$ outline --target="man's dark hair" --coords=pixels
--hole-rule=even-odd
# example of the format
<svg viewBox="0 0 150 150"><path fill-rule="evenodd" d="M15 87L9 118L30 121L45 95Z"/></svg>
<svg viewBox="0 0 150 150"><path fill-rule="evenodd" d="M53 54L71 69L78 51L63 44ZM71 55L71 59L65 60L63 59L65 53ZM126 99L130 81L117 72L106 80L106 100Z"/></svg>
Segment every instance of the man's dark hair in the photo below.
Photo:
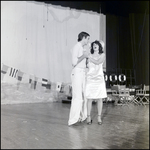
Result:
<svg viewBox="0 0 150 150"><path fill-rule="evenodd" d="M81 32L80 34L79 32L78 38L78 42L82 40L84 36L86 39L86 37L91 35L89 35L89 34L85 32Z"/></svg>

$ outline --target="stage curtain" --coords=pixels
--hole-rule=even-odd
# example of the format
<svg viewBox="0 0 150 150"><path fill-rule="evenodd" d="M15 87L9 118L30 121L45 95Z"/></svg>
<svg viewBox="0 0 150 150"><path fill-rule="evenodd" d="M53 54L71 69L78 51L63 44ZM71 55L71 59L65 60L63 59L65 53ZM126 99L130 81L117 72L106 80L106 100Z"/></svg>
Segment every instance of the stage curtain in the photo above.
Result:
<svg viewBox="0 0 150 150"><path fill-rule="evenodd" d="M101 23L105 20L105 16L92 11L78 10L67 7L56 6L50 4L46 4L42 2L24 1L2 1L1 4L1 69L3 64L20 70L28 75L32 74L39 78L44 78L48 79L53 82L67 82L67 83L71 81L70 76L72 68L71 61L71 49L77 41L77 37L79 32L84 31L88 32L91 38L90 41L99 40L100 38L105 41L105 23ZM7 79L5 77L5 81L11 82L11 78Z"/></svg>

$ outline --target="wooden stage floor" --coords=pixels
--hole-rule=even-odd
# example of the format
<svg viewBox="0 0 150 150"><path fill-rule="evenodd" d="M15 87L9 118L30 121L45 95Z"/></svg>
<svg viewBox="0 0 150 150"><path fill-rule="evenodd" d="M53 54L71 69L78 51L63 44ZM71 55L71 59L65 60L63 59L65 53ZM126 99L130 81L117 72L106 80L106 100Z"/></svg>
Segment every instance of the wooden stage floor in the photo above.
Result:
<svg viewBox="0 0 150 150"><path fill-rule="evenodd" d="M103 124L98 126L97 121L97 106L93 102L92 113L92 118L93 122L92 125L87 125L86 122L76 124L72 126L67 125L70 108L70 103L51 102L49 103L19 104L15 104L1 105L1 149L149 149L149 105L143 106L136 106L131 104L130 107L126 106L116 106L112 103L104 103L103 107L102 116Z"/></svg>

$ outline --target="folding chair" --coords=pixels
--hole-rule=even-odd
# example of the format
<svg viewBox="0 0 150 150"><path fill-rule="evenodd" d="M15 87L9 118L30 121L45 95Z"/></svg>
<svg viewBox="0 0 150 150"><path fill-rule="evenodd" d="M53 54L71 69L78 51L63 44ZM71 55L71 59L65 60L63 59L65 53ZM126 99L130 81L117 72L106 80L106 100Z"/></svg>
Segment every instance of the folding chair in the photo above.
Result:
<svg viewBox="0 0 150 150"><path fill-rule="evenodd" d="M138 104L135 100L135 89L131 89L130 85L129 88L126 88L126 85L120 85L120 89L118 90L122 90L120 92L121 95L120 98L123 97L124 94L124 102L123 100L124 104L129 104L127 105L132 104Z"/></svg>
<svg viewBox="0 0 150 150"><path fill-rule="evenodd" d="M130 93L129 88L120 88L119 91L119 99L121 103L122 106L125 105L129 106L130 101L129 97L130 99Z"/></svg>
<svg viewBox="0 0 150 150"><path fill-rule="evenodd" d="M136 99L140 105L144 105L145 107L145 104L149 104L149 85L145 85L144 84L143 89L136 90ZM146 103L145 101L146 99Z"/></svg>
<svg viewBox="0 0 150 150"><path fill-rule="evenodd" d="M139 105L137 99L136 101L135 95L136 91L134 87L129 86L130 96L129 101L130 99L130 103L134 104Z"/></svg>
<svg viewBox="0 0 150 150"><path fill-rule="evenodd" d="M135 90L134 103L138 105L141 105L140 100L141 96L143 95L142 92L142 84L134 86Z"/></svg>
<svg viewBox="0 0 150 150"><path fill-rule="evenodd" d="M111 91L112 97L115 102L113 103L116 105L118 105L119 99L119 85L115 85L111 86Z"/></svg>
<svg viewBox="0 0 150 150"><path fill-rule="evenodd" d="M143 90L144 95L143 96L142 101L144 105L147 104L149 104L149 85L144 85Z"/></svg>

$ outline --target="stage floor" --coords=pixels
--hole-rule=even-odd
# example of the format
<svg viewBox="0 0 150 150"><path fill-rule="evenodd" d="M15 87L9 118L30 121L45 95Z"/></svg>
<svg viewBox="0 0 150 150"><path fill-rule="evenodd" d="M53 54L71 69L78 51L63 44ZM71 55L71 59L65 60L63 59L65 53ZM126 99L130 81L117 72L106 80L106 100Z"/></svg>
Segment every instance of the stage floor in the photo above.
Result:
<svg viewBox="0 0 150 150"><path fill-rule="evenodd" d="M103 124L98 126L97 121L97 108L96 103L93 104L92 111L92 118L93 122L92 125L87 125L86 122L76 124L72 126L67 125L69 115L70 107L70 103L52 102L47 103L13 104L1 105L1 149L149 149L149 105L143 106L135 106L130 103L130 107L126 106L116 106L112 103L104 103L103 106L102 116Z"/></svg>

